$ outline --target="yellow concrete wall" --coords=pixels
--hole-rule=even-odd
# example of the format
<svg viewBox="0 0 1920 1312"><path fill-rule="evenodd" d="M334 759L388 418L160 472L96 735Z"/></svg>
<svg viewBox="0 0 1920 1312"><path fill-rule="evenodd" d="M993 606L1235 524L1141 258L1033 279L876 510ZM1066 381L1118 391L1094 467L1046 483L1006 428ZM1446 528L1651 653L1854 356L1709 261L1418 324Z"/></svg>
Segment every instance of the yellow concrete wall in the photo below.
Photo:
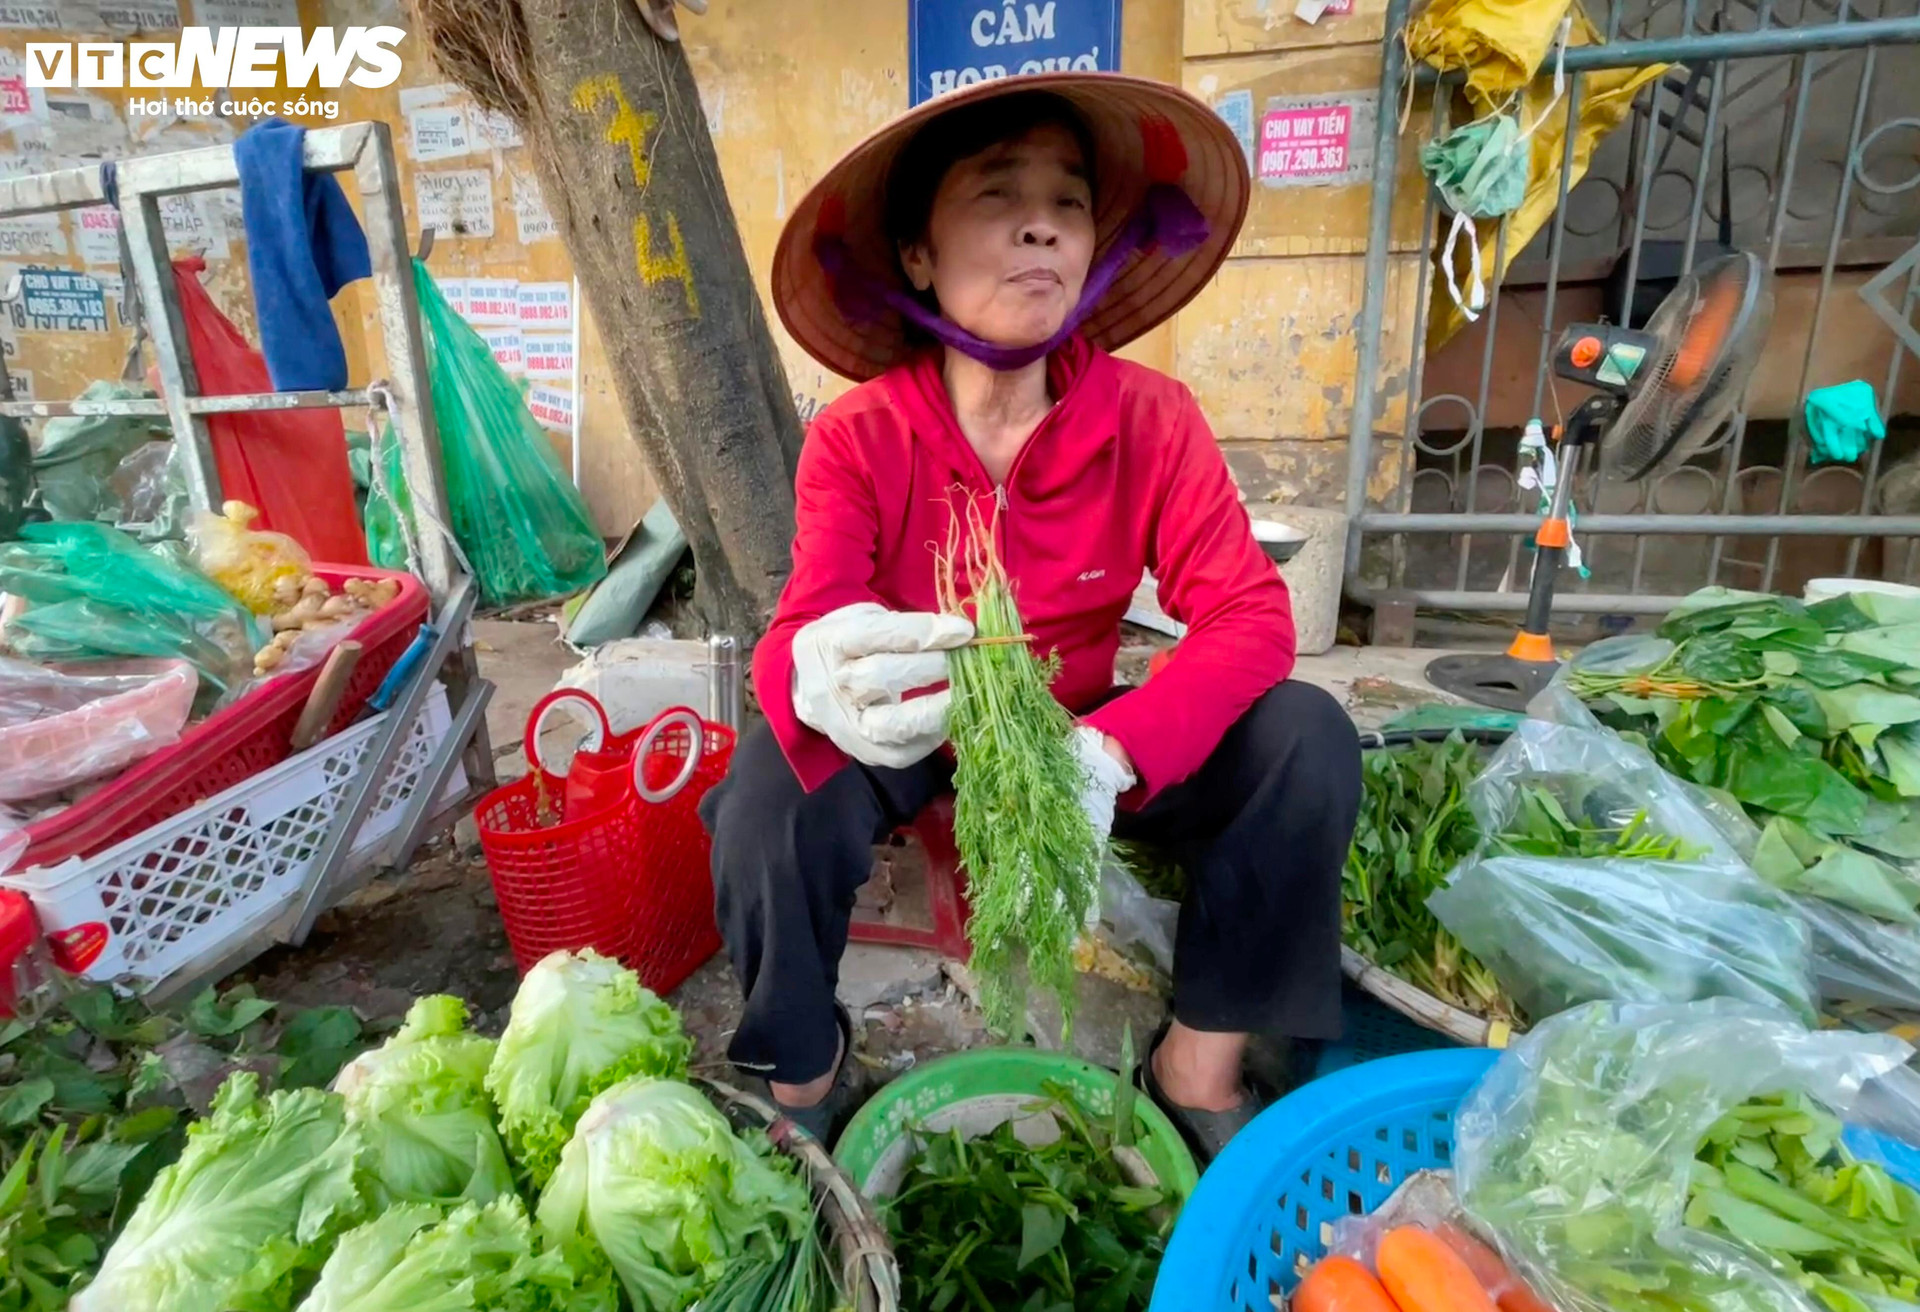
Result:
<svg viewBox="0 0 1920 1312"><path fill-rule="evenodd" d="M1176 321L1176 366L1212 420L1249 500L1331 506L1344 500L1346 441L1356 388L1356 340L1371 193L1369 170L1346 181L1270 187L1256 177L1247 225L1222 274ZM1254 148L1259 149L1260 120L1270 98L1377 96L1385 0L1353 0L1349 14L1327 13L1313 24L1294 16L1294 0L1184 0L1180 82L1216 108L1236 97L1251 101ZM1404 422L1408 382L1420 362L1413 337L1423 244L1421 196L1412 133L1402 137L1382 349L1381 391L1375 431L1397 433ZM1387 443L1368 490L1375 501L1398 497L1397 443ZM1396 114L1399 106L1387 104L1374 112ZM1358 121L1350 147L1361 146Z"/></svg>

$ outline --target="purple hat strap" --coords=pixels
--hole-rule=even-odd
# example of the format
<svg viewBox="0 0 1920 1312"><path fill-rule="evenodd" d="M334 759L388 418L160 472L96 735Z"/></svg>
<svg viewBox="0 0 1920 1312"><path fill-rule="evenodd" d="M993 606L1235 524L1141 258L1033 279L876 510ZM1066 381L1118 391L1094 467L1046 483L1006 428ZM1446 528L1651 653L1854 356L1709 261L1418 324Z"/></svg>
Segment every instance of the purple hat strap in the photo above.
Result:
<svg viewBox="0 0 1920 1312"><path fill-rule="evenodd" d="M873 322L892 311L941 342L998 371L1014 371L1046 357L1065 343L1102 300L1134 253L1158 250L1173 258L1197 249L1209 235L1208 222L1184 190L1171 184L1155 183L1149 189L1112 244L1090 269L1080 300L1054 335L1042 342L1023 347L1006 347L987 342L928 309L918 300L857 266L843 237L816 233L812 251L827 274L836 306L852 322Z"/></svg>

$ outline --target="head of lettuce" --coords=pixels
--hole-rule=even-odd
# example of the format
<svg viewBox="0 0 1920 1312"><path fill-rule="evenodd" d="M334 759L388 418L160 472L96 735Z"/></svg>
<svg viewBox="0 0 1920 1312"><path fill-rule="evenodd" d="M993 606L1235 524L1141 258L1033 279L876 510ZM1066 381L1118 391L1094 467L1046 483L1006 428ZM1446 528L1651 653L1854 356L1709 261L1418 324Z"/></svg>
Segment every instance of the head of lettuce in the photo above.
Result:
<svg viewBox="0 0 1920 1312"><path fill-rule="evenodd" d="M380 1188L380 1201L420 1203L486 1202L514 1191L513 1179L493 1122L492 1103L483 1086L495 1043L466 1030L466 1004L449 995L430 995L414 1002L403 1027L379 1048L360 1055L340 1072L333 1087L344 1096L349 1120L369 1143L369 1166Z"/></svg>
<svg viewBox="0 0 1920 1312"><path fill-rule="evenodd" d="M535 965L520 983L484 1083L498 1109L500 1130L513 1160L534 1192L545 1186L576 1123L596 1093L635 1075L679 1077L685 1074L692 1047L674 1010L643 986L633 971L589 949L578 953L554 952Z"/></svg>
<svg viewBox="0 0 1920 1312"><path fill-rule="evenodd" d="M600 1093L582 1116L540 1201L536 1219L548 1242L566 1251L578 1270L604 1252L637 1312L681 1312L707 1291L737 1259L777 1255L814 1223L807 1186L764 1148L736 1135L718 1110L697 1090L679 1081L637 1077Z"/></svg>
<svg viewBox="0 0 1920 1312"><path fill-rule="evenodd" d="M255 1074L242 1070L223 1083L207 1118L193 1123L181 1157L161 1171L106 1256L94 1281L70 1301L70 1312L224 1312L228 1309L282 1309L291 1305L295 1285L324 1262L339 1234L359 1218L363 1205L363 1140L347 1122L341 1097L316 1089L281 1090L263 1098Z"/></svg>

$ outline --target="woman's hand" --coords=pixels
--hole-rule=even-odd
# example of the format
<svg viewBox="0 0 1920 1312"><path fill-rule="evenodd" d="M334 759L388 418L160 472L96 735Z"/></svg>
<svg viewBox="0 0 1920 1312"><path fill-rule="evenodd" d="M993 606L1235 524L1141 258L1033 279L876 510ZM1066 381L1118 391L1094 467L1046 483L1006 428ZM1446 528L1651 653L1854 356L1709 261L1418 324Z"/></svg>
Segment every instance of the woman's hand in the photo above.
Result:
<svg viewBox="0 0 1920 1312"><path fill-rule="evenodd" d="M860 763L885 768L906 768L927 756L945 740L949 690L902 700L907 691L946 683L946 652L972 640L975 628L964 616L916 612L896 612L869 601L840 608L798 629L793 639L793 705L797 717Z"/></svg>
<svg viewBox="0 0 1920 1312"><path fill-rule="evenodd" d="M1099 840L1103 842L1110 836L1117 797L1135 786L1137 779L1124 748L1114 739L1092 726L1082 724L1073 729L1074 753L1085 775L1080 801Z"/></svg>

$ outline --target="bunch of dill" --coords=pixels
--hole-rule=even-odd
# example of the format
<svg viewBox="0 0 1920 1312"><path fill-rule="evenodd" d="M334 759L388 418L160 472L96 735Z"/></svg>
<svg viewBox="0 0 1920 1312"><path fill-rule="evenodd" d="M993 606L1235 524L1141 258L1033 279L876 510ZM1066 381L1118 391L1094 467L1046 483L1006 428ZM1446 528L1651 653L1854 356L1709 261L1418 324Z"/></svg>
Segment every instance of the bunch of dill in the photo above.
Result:
<svg viewBox="0 0 1920 1312"><path fill-rule="evenodd" d="M970 503L963 526L956 513L946 551L937 557L936 576L943 610L972 615L976 640L948 655L952 701L947 726L957 761L955 839L969 880L971 961L989 1026L997 1034L1016 1037L1024 1031L1024 995L1017 971L1023 954L1028 980L1056 996L1068 1032L1074 1009L1073 947L1097 898L1105 836L1096 834L1079 802L1084 774L1071 746L1072 718L1050 693L1058 656L1042 661L1032 652L996 543L997 517Z"/></svg>

